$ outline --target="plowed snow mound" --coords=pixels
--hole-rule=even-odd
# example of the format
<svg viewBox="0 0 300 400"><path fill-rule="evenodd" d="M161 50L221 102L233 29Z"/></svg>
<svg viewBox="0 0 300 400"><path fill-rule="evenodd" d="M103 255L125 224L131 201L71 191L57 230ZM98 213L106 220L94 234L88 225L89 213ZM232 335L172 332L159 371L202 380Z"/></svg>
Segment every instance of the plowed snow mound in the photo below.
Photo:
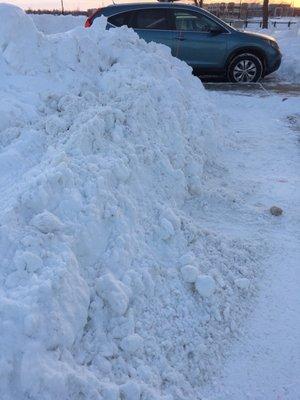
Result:
<svg viewBox="0 0 300 400"><path fill-rule="evenodd" d="M290 28L285 25L273 27L270 22L268 31L264 29L257 29L258 33L267 34L275 37L279 44L280 51L282 52L282 61L279 69L275 73L274 71L274 76L285 82L296 83L300 83L300 22L296 20L296 24L292 24Z"/></svg>
<svg viewBox="0 0 300 400"><path fill-rule="evenodd" d="M228 208L232 207L231 197L218 187L223 171L215 163L218 142L223 140L214 109L200 81L192 76L190 68L170 55L169 48L140 40L134 32L125 28L105 31L105 21L101 20L90 30L79 28L64 34L45 36L37 30L31 19L16 7L0 5L0 109L3 116L0 122L0 192L2 206L0 216L0 325L1 376L0 395L1 400L48 399L72 400L161 399L197 399L199 386L212 372L247 305L246 300L253 288L251 280L256 274L256 251L240 241L223 238L202 229L194 215L204 215L204 202L220 201ZM186 202L199 197L203 200L190 216Z"/></svg>
<svg viewBox="0 0 300 400"><path fill-rule="evenodd" d="M282 50L283 56L282 63L278 71L278 75L284 80L289 82L300 83L300 24L299 22L290 29L285 31L280 31L274 32L277 39L278 39L280 47Z"/></svg>
<svg viewBox="0 0 300 400"><path fill-rule="evenodd" d="M38 30L46 34L52 34L64 32L75 28L78 26L83 26L86 20L86 16L61 15L37 14L30 14L30 16L33 20Z"/></svg>

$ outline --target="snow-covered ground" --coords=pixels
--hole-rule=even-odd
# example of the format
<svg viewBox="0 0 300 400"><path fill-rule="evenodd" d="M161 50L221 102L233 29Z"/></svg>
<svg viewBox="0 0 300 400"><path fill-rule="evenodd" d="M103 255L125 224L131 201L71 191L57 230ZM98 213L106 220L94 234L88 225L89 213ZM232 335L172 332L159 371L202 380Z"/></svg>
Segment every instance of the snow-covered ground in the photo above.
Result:
<svg viewBox="0 0 300 400"><path fill-rule="evenodd" d="M296 259L299 239L298 177L299 97L244 97L207 92L185 64L172 57L166 47L141 41L136 34L125 28L105 31L105 21L98 20L89 31L80 27L65 33L43 35L36 27L31 18L15 7L0 5L0 323L0 400L159 400L247 398L268 399L275 394L289 400L295 400L299 391L295 375L299 364L297 331L299 324ZM268 210L274 203L285 210L281 217L271 216ZM242 354L244 374L236 375L236 361ZM48 33L59 28L49 28L44 20L44 31ZM257 362L253 363L253 347L257 353ZM271 365L273 360L279 364L275 370ZM264 370L258 375L256 365Z"/></svg>
<svg viewBox="0 0 300 400"><path fill-rule="evenodd" d="M264 276L260 285L260 294L252 314L240 333L220 376L205 391L205 400L238 400L242 399L257 400L273 399L280 400L299 400L300 386L299 374L300 368L300 297L299 293L300 279L299 261L300 257L300 165L299 148L300 126L300 97L274 95L265 97L234 96L218 92L212 96L222 112L223 120L233 128L232 136L235 146L231 151L227 148L227 166L233 180L232 187L246 186L254 189L247 200L248 207L256 209L261 216L258 220L252 219L248 221L249 232L253 231L260 232L268 244L270 251L264 265ZM245 219L241 217L239 221L230 217L222 223L230 230L239 230L241 234L245 233ZM266 217L265 211L272 203L282 207L284 211L283 217ZM242 107L242 116L237 112Z"/></svg>

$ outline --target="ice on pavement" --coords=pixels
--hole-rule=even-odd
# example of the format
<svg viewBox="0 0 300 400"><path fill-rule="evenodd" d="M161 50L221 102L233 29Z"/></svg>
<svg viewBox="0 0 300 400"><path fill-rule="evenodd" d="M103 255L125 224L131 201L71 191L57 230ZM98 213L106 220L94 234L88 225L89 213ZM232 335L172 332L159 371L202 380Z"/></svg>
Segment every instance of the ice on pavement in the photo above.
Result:
<svg viewBox="0 0 300 400"><path fill-rule="evenodd" d="M185 64L172 57L168 48L152 43L146 44L131 30L124 28L105 31L105 20L98 19L88 31L80 27L65 33L46 35L38 31L31 18L17 7L1 4L0 9L0 250L0 355L0 400L47 400L52 399L93 400L155 400L200 399L199 386L213 374L249 305L259 272L260 244L228 237L203 228L200 220L208 207L222 207L222 213L239 206L225 186L226 172L222 165L222 125L215 108L200 82ZM236 283L240 278L249 280L248 290L240 290Z"/></svg>

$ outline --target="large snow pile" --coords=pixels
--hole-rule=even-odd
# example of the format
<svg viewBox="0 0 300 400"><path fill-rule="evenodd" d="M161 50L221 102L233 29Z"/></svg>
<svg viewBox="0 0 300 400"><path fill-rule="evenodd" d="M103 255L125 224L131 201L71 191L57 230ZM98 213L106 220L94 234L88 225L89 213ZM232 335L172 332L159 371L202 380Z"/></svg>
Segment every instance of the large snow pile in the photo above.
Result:
<svg viewBox="0 0 300 400"><path fill-rule="evenodd" d="M247 298L253 293L257 264L257 250L238 240L230 240L202 228L201 221L209 204L221 204L225 211L237 206L222 185L223 170L215 164L218 143L223 141L213 106L200 81L193 77L189 67L172 57L168 48L153 43L147 44L126 28L105 31L105 20L97 20L91 29L78 28L63 34L45 36L37 30L31 18L14 6L0 5L0 198L1 202L0 223L0 400L80 399L171 400L199 398L199 385L211 375L248 306Z"/></svg>
<svg viewBox="0 0 300 400"><path fill-rule="evenodd" d="M62 33L67 31L73 29L78 26L83 26L86 19L86 16L60 15L38 14L30 14L30 16L33 20L38 30L46 34Z"/></svg>

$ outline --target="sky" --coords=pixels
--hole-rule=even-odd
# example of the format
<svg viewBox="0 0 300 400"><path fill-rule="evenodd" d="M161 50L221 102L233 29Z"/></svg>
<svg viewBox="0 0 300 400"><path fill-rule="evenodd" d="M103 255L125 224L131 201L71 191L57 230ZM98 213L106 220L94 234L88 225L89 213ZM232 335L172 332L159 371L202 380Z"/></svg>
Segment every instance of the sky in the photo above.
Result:
<svg viewBox="0 0 300 400"><path fill-rule="evenodd" d="M11 3L19 6L25 9L29 8L36 9L49 9L60 8L61 0L11 0L6 2ZM112 3L112 0L64 0L65 9L78 9L85 10L89 8L94 8L103 6L106 3ZM294 0L294 5L300 7L300 0ZM119 0L115 0L116 3L123 2L128 2L128 0L126 1ZM293 2L293 0L282 0L287 3ZM238 0L230 0L233 1L238 2ZM272 0L273 3L276 0ZM278 4L281 0L278 0ZM212 2L211 0L208 2Z"/></svg>
<svg viewBox="0 0 300 400"><path fill-rule="evenodd" d="M28 8L37 9L52 9L61 7L61 0L11 0L6 2L14 4L26 9ZM89 8L94 8L99 7L103 4L101 0L64 0L65 9L80 9L85 10Z"/></svg>

